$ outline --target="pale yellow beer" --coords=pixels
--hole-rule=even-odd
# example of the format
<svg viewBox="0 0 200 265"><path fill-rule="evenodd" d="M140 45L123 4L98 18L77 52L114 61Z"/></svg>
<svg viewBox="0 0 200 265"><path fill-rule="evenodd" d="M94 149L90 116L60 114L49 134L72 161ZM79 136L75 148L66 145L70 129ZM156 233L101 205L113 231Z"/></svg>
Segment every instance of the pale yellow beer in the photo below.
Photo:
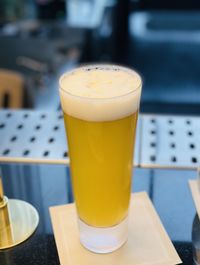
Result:
<svg viewBox="0 0 200 265"><path fill-rule="evenodd" d="M127 216L131 190L131 179L133 155L135 134L137 118L137 111L136 113L118 120L99 122L94 122L84 121L65 114L64 115L65 123L67 130L70 155L72 178L75 198L79 216L83 221L90 225L98 227L105 227L112 226L122 221Z"/></svg>
<svg viewBox="0 0 200 265"><path fill-rule="evenodd" d="M99 65L79 68L62 76L60 83L60 94L69 148L70 164L74 196L79 217L83 222L91 226L98 227L110 227L118 224L124 220L128 214L131 190L131 181L136 128L141 89L141 79L137 73L124 67Z"/></svg>

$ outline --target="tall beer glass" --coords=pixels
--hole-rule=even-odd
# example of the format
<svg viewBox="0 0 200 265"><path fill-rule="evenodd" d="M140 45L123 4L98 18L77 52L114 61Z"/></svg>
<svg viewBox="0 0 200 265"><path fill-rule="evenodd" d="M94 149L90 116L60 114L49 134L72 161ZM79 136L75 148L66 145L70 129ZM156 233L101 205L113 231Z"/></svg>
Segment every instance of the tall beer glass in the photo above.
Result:
<svg viewBox="0 0 200 265"><path fill-rule="evenodd" d="M68 142L72 183L77 212L81 243L88 249L94 252L101 253L107 253L113 251L121 246L127 240L128 226L128 214L131 190L131 180L133 160L133 155L136 129L142 82L140 76L134 71L124 67L112 65L92 65L78 68L73 71L64 74L60 80L60 93L61 103L64 114L64 119Z"/></svg>

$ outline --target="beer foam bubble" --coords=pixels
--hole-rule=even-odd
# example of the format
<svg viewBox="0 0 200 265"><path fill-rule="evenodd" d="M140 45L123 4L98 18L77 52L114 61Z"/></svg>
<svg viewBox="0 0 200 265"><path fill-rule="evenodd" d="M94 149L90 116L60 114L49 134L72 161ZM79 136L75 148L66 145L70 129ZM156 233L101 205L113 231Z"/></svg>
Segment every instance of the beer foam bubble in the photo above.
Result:
<svg viewBox="0 0 200 265"><path fill-rule="evenodd" d="M139 106L142 82L140 76L133 70L124 67L112 65L94 65L90 66L86 66L78 68L70 72L65 73L60 79L60 92L61 104L64 112L69 115L83 120L92 121L108 121L122 118L132 114L138 110Z"/></svg>

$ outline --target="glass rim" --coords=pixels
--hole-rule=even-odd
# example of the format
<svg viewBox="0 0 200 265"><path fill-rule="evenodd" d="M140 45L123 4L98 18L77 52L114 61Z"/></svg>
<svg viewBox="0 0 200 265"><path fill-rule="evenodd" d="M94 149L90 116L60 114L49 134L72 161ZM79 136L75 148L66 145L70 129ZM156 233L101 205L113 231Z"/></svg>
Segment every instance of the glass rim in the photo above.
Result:
<svg viewBox="0 0 200 265"><path fill-rule="evenodd" d="M115 64L102 64L98 63L100 64L85 64L81 66L75 68L69 71L62 74L59 79L59 90L60 90L66 94L70 95L70 96L84 100L98 100L96 101L104 100L108 101L114 99L121 98L130 95L135 92L141 89L143 83L141 75L136 71L134 69L128 68L128 67ZM117 96L101 98L94 97L90 97L75 95L65 90L62 85L62 80L68 76L72 73L78 70L85 69L94 69L98 67L103 67L106 69L107 68L114 69L118 68L117 69L127 72L131 74L132 73L136 74L139 78L140 82L139 86L134 89L131 91L121 95Z"/></svg>

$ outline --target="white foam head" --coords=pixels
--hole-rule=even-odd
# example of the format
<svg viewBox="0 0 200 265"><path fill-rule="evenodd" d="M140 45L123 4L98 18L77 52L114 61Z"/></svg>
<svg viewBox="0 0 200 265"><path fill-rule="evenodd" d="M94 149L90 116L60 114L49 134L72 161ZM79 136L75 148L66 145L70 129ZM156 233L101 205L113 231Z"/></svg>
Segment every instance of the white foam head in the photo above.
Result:
<svg viewBox="0 0 200 265"><path fill-rule="evenodd" d="M92 121L107 121L119 119L130 115L138 110L139 106L142 83L141 77L134 71L124 67L112 65L92 65L78 68L70 72L64 74L60 79L60 95L62 108L65 113L69 115L83 120Z"/></svg>

